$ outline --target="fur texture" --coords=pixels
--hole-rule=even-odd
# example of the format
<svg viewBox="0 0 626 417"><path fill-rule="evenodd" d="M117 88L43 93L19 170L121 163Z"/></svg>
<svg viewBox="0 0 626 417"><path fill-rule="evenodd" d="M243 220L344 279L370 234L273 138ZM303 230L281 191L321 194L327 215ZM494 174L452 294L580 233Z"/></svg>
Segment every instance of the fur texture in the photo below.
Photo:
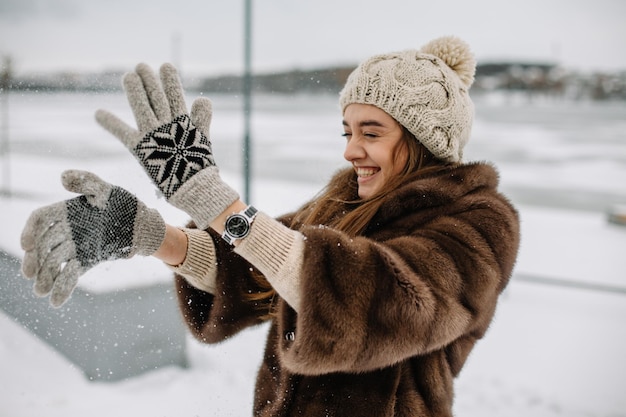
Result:
<svg viewBox="0 0 626 417"><path fill-rule="evenodd" d="M393 193L363 236L354 238L325 227L305 227L300 230L306 236L301 310L298 315L281 300L276 300L278 311L269 331L264 360L258 373L254 416L452 416L453 378L459 373L476 341L483 337L494 314L498 297L506 285L512 272L519 244L519 221L516 209L497 191L498 179L495 169L485 164L467 164L426 175ZM243 300L241 294L255 290L249 265L223 244L215 241L219 264L216 296L197 290L177 276L180 306L188 325L196 337L208 343L219 342L247 326L260 322L268 309Z"/></svg>

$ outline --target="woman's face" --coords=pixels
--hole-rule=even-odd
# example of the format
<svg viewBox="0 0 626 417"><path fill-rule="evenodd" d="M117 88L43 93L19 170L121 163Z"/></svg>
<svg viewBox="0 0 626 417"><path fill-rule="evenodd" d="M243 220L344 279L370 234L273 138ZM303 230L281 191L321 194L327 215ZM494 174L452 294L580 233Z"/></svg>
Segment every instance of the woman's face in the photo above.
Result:
<svg viewBox="0 0 626 417"><path fill-rule="evenodd" d="M345 110L343 119L344 135L347 140L344 158L352 164L358 177L358 194L360 198L366 199L371 197L381 190L388 180L401 172L406 164L408 157L407 148L403 141L403 129L399 123L384 111L374 106L365 104L350 104Z"/></svg>

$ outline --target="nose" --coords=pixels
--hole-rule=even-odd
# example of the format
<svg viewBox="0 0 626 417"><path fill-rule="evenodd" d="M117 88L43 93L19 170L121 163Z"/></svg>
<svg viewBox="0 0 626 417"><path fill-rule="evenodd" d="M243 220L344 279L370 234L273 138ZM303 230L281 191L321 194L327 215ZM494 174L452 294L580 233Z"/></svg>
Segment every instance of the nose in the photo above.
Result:
<svg viewBox="0 0 626 417"><path fill-rule="evenodd" d="M355 135L354 135L347 139L346 146L344 152L344 159L350 162L360 159L365 157L365 151L360 142L359 138Z"/></svg>

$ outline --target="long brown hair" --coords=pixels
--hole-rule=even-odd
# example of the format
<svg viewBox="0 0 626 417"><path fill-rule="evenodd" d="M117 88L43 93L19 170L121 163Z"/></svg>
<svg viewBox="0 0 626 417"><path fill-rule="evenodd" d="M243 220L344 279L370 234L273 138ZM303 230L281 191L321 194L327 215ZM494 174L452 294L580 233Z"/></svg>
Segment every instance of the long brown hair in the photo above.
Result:
<svg viewBox="0 0 626 417"><path fill-rule="evenodd" d="M291 220L290 227L296 230L308 225L324 225L344 232L351 236L356 236L363 233L374 216L385 201L385 197L391 192L427 171L441 169L445 164L433 156L409 131L403 127L403 136L394 150L396 162L405 149L408 155L405 165L399 174L389 179L385 186L374 195L366 199L361 199L358 195L357 175L352 168L346 168L337 173L328 185L311 201L303 206ZM249 301L270 301L275 297L275 292L263 275L257 272L253 276L263 291L258 293L244 294Z"/></svg>

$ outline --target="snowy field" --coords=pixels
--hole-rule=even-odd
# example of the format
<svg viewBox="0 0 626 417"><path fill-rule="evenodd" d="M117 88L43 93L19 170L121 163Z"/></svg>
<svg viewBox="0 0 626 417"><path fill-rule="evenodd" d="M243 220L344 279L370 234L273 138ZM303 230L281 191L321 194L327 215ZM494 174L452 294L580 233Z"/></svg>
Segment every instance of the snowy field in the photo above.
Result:
<svg viewBox="0 0 626 417"><path fill-rule="evenodd" d="M519 208L522 219L522 247L513 280L502 297L493 326L474 351L457 381L456 414L460 417L626 417L626 293L529 282L535 278L598 285L615 290L626 289L626 228L606 223L606 210L616 204L626 205L626 103L573 103L515 97L476 97L477 119L465 159L492 160L500 170L503 188ZM250 416L256 369L262 356L266 327L257 327L217 346L202 345L189 338L188 350L190 368L167 367L116 383L90 382L71 363L4 314L0 312L0 417L145 416ZM127 151L92 120L96 108L107 108L131 122L132 118L120 94L15 94L8 100L10 156L0 159L0 188L11 190L11 197L0 197L0 249L20 257L19 234L32 209L72 196L60 186L59 173L68 168L90 169L106 180L131 190L150 206L158 208L169 223L183 224L187 217L158 198L151 183ZM253 167L252 202L262 210L275 215L294 209L317 192L335 169L343 165L341 127L335 97L262 97L255 98L253 125ZM212 136L216 157L224 178L240 191L244 189L240 173L242 125L241 103L234 97L215 97ZM168 270L151 258L139 258L96 266L79 283L88 291L110 291L172 278ZM1 280L20 279L0 272Z"/></svg>

